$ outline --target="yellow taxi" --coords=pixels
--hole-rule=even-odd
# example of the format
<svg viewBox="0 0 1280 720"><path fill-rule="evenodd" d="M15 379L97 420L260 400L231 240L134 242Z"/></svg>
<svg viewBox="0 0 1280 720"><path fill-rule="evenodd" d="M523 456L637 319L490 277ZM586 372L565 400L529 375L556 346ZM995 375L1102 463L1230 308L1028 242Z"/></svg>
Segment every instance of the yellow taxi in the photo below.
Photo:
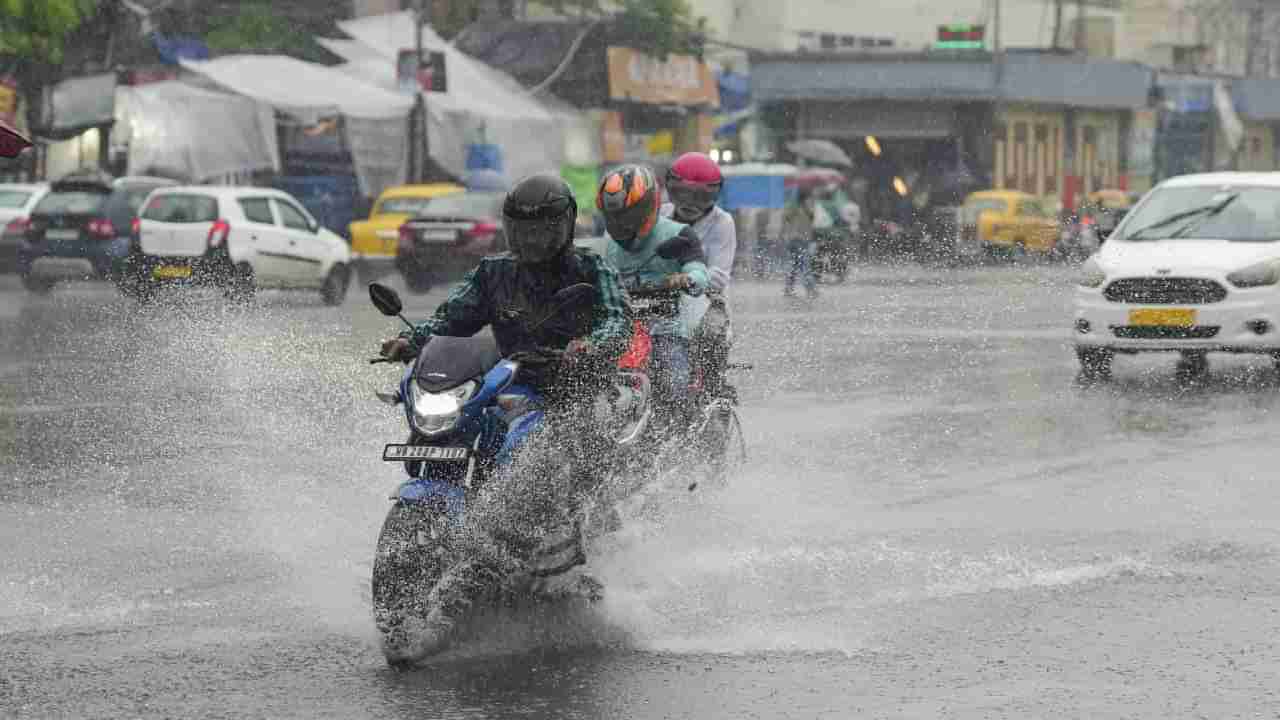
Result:
<svg viewBox="0 0 1280 720"><path fill-rule="evenodd" d="M464 186L451 183L406 184L389 188L380 195L374 204L368 219L352 222L349 226L352 250L366 266L381 266L376 269L385 271L393 269L398 245L399 228L407 220L426 211L432 199L463 192Z"/></svg>
<svg viewBox="0 0 1280 720"><path fill-rule="evenodd" d="M972 193L965 200L961 211L962 234L966 239L975 240L987 251L1025 251L1046 254L1052 252L1059 238L1059 223L1053 212L1047 209L1041 199L1031 194L1010 190L988 190Z"/></svg>

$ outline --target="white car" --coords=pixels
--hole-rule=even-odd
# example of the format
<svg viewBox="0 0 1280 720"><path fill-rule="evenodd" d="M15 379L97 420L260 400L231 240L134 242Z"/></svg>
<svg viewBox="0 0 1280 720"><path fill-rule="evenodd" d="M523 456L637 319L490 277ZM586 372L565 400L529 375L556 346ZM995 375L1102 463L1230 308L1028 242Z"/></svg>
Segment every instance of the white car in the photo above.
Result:
<svg viewBox="0 0 1280 720"><path fill-rule="evenodd" d="M34 207L49 191L50 187L49 183L20 184L14 183L0 184L0 272L10 271L16 264L18 249L25 241L30 215Z"/></svg>
<svg viewBox="0 0 1280 720"><path fill-rule="evenodd" d="M1114 354L1159 351L1182 353L1181 370L1200 374L1207 368L1207 352L1268 353L1280 363L1280 173L1213 173L1177 177L1159 184L1132 209L1098 252L1085 262L1075 294L1074 342L1084 376L1107 376Z"/></svg>
<svg viewBox="0 0 1280 720"><path fill-rule="evenodd" d="M169 283L207 284L224 288L231 297L245 299L257 288L318 289L325 303L336 306L344 300L351 277L351 250L344 239L319 225L293 196L275 189L251 187L191 186L161 188L149 195L134 226L130 252L130 285L125 288L145 299L154 286Z"/></svg>

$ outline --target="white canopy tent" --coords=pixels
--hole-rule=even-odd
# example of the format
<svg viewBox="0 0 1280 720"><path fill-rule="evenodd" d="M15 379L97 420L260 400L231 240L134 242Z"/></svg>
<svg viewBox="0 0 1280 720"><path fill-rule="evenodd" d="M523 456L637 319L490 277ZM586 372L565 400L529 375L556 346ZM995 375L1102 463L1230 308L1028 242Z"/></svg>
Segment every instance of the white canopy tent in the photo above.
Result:
<svg viewBox="0 0 1280 720"><path fill-rule="evenodd" d="M429 152L437 163L460 177L466 172L466 144L486 142L501 147L505 174L512 179L537 172L558 172L565 160L566 128L581 125L579 118L567 123L562 110L554 111L509 76L462 52L440 38L430 26L423 26L423 48L445 54L448 91L427 94ZM343 73L397 93L395 64L400 50L415 48L414 18L411 12L398 12L339 22L339 27L355 41L323 40L325 46L349 62L339 67Z"/></svg>
<svg viewBox="0 0 1280 720"><path fill-rule="evenodd" d="M182 60L182 66L232 91L267 104L308 124L313 124L322 118L337 115L343 116L348 142L362 192L375 196L388 186L405 182L407 172L408 116L413 104L411 99L331 68L280 55L233 55L206 61Z"/></svg>
<svg viewBox="0 0 1280 720"><path fill-rule="evenodd" d="M166 173L198 182L224 176L261 170L279 170L275 119L272 107L248 97L211 91L180 82L168 81L143 85L117 87L115 107L116 125L114 135L127 142L129 173Z"/></svg>

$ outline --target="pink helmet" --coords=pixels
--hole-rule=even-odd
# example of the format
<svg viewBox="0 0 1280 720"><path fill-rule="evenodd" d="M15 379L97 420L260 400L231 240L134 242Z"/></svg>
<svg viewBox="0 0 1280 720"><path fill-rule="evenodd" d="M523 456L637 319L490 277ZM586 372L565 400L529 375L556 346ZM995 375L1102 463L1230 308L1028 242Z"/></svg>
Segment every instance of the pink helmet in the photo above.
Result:
<svg viewBox="0 0 1280 720"><path fill-rule="evenodd" d="M666 177L667 192L675 208L674 215L677 220L687 223L695 222L703 217L713 209L719 196L723 181L723 176L717 163L704 153L690 152L682 155L673 163Z"/></svg>

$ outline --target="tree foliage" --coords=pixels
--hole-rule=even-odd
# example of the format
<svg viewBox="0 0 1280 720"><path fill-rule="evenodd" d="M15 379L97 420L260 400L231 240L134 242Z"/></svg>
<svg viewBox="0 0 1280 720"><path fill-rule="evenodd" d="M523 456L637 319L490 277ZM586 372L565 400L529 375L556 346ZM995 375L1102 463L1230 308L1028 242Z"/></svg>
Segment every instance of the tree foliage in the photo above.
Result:
<svg viewBox="0 0 1280 720"><path fill-rule="evenodd" d="M97 0L0 0L0 50L5 54L35 62L57 64L62 61L68 37L93 15L97 7Z"/></svg>
<svg viewBox="0 0 1280 720"><path fill-rule="evenodd" d="M585 19L597 19L612 16L618 18L618 25L637 48L663 58L670 53L700 53L706 18L695 18L688 0L531 0L537 4L565 17ZM480 0L450 0L442 13L439 7L432 17L444 37L450 37L477 18Z"/></svg>
<svg viewBox="0 0 1280 720"><path fill-rule="evenodd" d="M211 51L224 53L241 52L258 52L286 54L305 60L322 62L329 59L329 55L315 40L316 34L333 35L332 24L346 14L334 9L343 3L328 3L322 11L313 6L299 10L300 3L265 2L261 1L225 4L226 11L214 16L202 30L205 41Z"/></svg>

